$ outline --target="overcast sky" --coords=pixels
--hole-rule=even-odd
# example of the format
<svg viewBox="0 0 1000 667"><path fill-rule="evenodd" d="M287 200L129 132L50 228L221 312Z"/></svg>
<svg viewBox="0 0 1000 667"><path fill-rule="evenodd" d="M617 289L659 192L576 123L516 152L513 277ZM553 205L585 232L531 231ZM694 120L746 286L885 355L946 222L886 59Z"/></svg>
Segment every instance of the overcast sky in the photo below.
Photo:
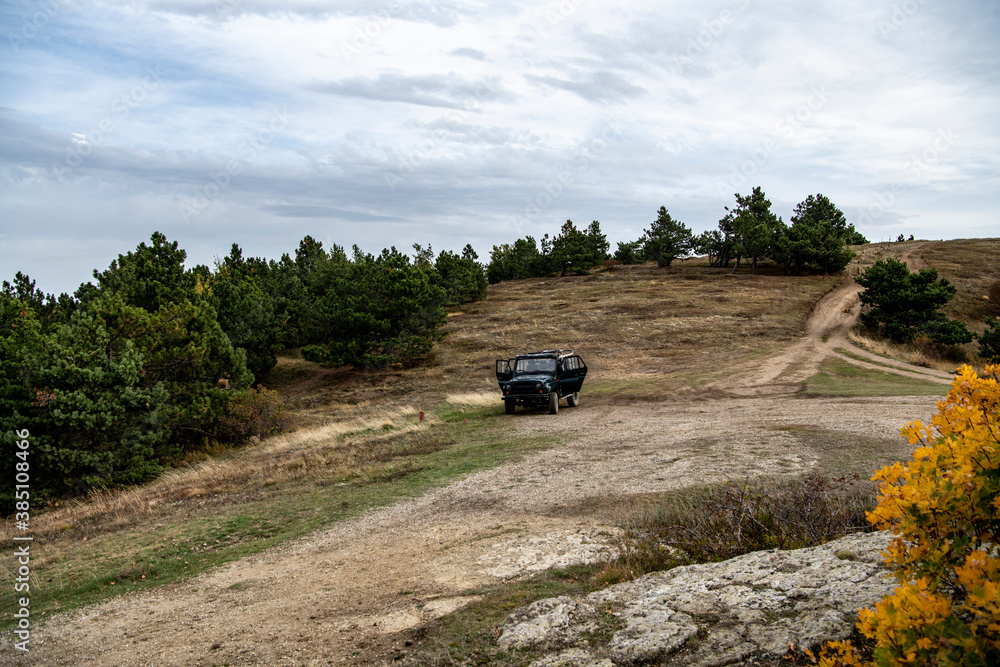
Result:
<svg viewBox="0 0 1000 667"><path fill-rule="evenodd" d="M24 270L47 291L69 291L158 230L187 250L190 264L210 264L236 241L247 254L273 258L294 250L303 235L375 252L391 244L409 252L414 242L457 251L470 242L485 261L493 244L556 232L566 218L584 226L597 219L612 243L636 239L662 206L697 232L715 227L736 194L760 185L784 220L807 194L824 193L873 242L911 233L922 239L1000 236L1000 5L997 1L867 0L687 0L679 1L343 0L142 0L115 2L8 0L0 5L0 279Z"/></svg>

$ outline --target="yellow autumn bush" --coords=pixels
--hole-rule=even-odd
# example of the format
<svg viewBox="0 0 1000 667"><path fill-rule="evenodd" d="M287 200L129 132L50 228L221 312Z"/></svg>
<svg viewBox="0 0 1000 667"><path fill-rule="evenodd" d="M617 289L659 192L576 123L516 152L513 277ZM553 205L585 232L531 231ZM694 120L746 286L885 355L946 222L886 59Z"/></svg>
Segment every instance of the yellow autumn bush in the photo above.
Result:
<svg viewBox="0 0 1000 667"><path fill-rule="evenodd" d="M858 625L860 632L874 643L873 662L864 661L850 642L830 642L818 661L824 667L843 665L889 665L994 666L1000 664L1000 423L997 416L1000 411L1000 365L987 366L981 378L968 366L963 366L929 426L916 421L901 429L916 448L911 463L895 463L877 472L873 479L881 482L877 509L867 515L870 523L896 534L885 555L886 563L893 568L899 584L894 593L877 604L874 610L861 610Z"/></svg>

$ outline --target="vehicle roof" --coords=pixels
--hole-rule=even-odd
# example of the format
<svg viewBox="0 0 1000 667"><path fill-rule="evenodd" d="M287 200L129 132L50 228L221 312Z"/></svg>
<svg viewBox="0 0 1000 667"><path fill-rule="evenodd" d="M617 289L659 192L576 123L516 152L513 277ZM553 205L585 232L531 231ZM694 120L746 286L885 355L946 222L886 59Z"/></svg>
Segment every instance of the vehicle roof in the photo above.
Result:
<svg viewBox="0 0 1000 667"><path fill-rule="evenodd" d="M561 357L573 355L573 350L569 349L563 349L561 350L550 350L527 353L517 355L516 359L532 357L540 357L544 358L549 357Z"/></svg>

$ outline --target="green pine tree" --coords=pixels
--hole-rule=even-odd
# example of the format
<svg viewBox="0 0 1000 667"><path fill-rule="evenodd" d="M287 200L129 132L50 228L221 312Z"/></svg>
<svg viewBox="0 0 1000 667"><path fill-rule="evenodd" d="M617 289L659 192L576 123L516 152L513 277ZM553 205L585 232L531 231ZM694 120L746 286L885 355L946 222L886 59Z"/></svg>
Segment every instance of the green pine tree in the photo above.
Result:
<svg viewBox="0 0 1000 667"><path fill-rule="evenodd" d="M687 256L693 250L693 235L690 229L681 222L672 218L665 207L661 206L656 219L648 230L644 230L644 235L642 239L644 256L654 259L659 267L668 267L674 259Z"/></svg>
<svg viewBox="0 0 1000 667"><path fill-rule="evenodd" d="M806 269L822 271L826 273L837 273L843 270L855 255L849 246L856 233L853 226L847 223L845 215L823 194L811 195L797 205L791 220L791 226L776 233L773 240L772 257L795 275Z"/></svg>
<svg viewBox="0 0 1000 667"><path fill-rule="evenodd" d="M324 342L302 348L303 358L330 366L350 365L379 368L396 363L412 363L429 353L434 343L444 335L440 330L446 319L444 307L447 297L446 291L433 283L429 272L412 263L394 248L384 251L377 257L363 253L355 246L353 259L343 265L335 265L324 278L330 289L317 301L317 310L327 324Z"/></svg>
<svg viewBox="0 0 1000 667"><path fill-rule="evenodd" d="M776 235L781 234L785 226L782 220L770 211L771 202L766 197L760 187L754 187L751 194L744 196L737 193L735 197L737 202L736 208L720 222L720 229L726 222L726 228L731 229L733 244L732 252L736 258L736 263L733 269L733 274L737 271L744 257L750 258L752 263L751 272L755 272L758 260L768 255L772 248L772 242Z"/></svg>

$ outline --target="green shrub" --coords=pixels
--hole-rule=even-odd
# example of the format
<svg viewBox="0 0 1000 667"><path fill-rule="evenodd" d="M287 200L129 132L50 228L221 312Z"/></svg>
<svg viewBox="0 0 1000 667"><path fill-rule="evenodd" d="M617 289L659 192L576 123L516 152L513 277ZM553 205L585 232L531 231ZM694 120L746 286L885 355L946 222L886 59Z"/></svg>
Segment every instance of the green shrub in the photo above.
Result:
<svg viewBox="0 0 1000 667"><path fill-rule="evenodd" d="M644 259L642 248L642 239L630 242L618 242L616 250L612 258L623 265L634 265L643 263Z"/></svg>
<svg viewBox="0 0 1000 667"><path fill-rule="evenodd" d="M979 353L982 358L989 363L1000 364L1000 322L992 318L986 318L986 325L987 329L979 336Z"/></svg>
<svg viewBox="0 0 1000 667"><path fill-rule="evenodd" d="M922 269L916 273L911 273L904 262L890 258L879 260L854 280L865 288L860 297L861 303L869 308L860 317L861 322L870 330L878 333L898 343L910 343L917 335L926 334L938 345L954 345L971 342L973 335L962 322L947 318L937 310L950 301L957 290L945 279L939 279L936 269Z"/></svg>

